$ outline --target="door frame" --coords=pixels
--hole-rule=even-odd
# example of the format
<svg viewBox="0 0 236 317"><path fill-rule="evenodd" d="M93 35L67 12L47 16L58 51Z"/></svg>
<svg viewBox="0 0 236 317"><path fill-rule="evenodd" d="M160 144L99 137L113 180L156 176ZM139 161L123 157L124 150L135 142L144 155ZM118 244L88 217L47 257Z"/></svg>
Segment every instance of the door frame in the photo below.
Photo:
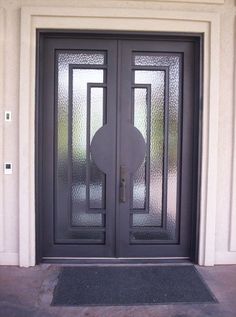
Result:
<svg viewBox="0 0 236 317"><path fill-rule="evenodd" d="M36 30L44 28L55 28L59 26L66 30L92 30L96 29L111 30L111 18L119 19L119 31L133 31L140 30L152 32L185 32L186 28L191 33L202 33L204 45L204 65L203 84L204 88L203 103L202 141L201 170L201 181L199 177L200 188L198 198L198 202L200 221L200 227L199 238L196 239L199 246L199 253L198 263L204 265L215 265L215 234L216 192L217 168L218 118L219 41L219 17L218 13L176 12L143 10L112 8L78 8L57 8L31 7L22 9L21 20L21 57L20 92L20 132L19 137L20 147L19 164L20 168L19 175L19 264L23 266L35 265L35 193L34 189L35 181L34 169L35 165L35 136L34 132L35 122L35 94L36 82L35 78L36 68L35 58L36 48ZM171 21L176 23L169 23Z"/></svg>
<svg viewBox="0 0 236 317"><path fill-rule="evenodd" d="M201 104L202 96L202 45L203 39L202 34L167 33L139 32L124 32L112 31L114 32L98 31L93 32L87 31L80 31L46 30L37 29L37 43L36 78L37 86L36 90L35 137L35 161L36 191L36 263L46 262L64 262L65 257L59 257L43 258L42 249L43 249L42 234L45 227L44 221L41 221L45 212L41 202L45 200L45 189L42 185L42 176L45 171L42 165L44 149L43 128L44 124L42 121L43 117L42 84L41 74L44 66L41 60L43 53L44 38L58 39L62 39L90 40L122 40L148 41L148 43L161 41L163 42L168 41L169 43L178 42L191 42L194 46L194 65L195 77L193 80L194 93L193 98L194 99L193 112L194 121L193 128L193 158L192 162L193 168L192 173L193 182L192 197L191 201L192 205L191 214L192 222L190 238L191 238L190 260L196 264L198 261L198 249L199 219L199 208L198 204L201 175L201 164L198 165L201 156L201 138L199 132L201 130L202 118ZM118 227L120 223L119 212L120 207L119 198L119 182L120 164L119 160L120 134L117 132L120 131L120 112L121 102L117 96L116 122L116 149L117 156L116 159L116 167L114 183L116 186L116 196L114 201L116 230L115 247L116 252L120 250L118 239L119 232ZM184 261L188 258L168 257L155 257L155 259L178 261L180 260ZM179 130L183 128L182 110L180 110L180 125ZM132 259L139 263L140 257L125 257L124 260ZM78 257L78 261L88 261L92 257ZM119 260L121 257L107 257L102 260L107 259ZM180 182L181 176L179 176L178 185L179 196L181 191ZM119 91L120 84L120 76L118 76L117 87ZM121 61L121 55L119 53L117 63ZM48 182L55 186L54 179ZM182 137L179 141L179 149L182 142ZM97 257L97 262L100 262L101 257ZM150 257L143 256L144 260ZM121 72L118 66L118 74ZM179 166L179 173L182 174ZM120 53L122 49L117 49ZM53 208L55 208L55 199Z"/></svg>

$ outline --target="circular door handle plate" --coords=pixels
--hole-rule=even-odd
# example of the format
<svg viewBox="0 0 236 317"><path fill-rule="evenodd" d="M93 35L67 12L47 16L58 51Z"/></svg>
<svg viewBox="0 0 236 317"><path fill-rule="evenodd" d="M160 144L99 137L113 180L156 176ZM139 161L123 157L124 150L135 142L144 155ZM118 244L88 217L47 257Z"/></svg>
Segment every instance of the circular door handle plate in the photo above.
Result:
<svg viewBox="0 0 236 317"><path fill-rule="evenodd" d="M92 159L99 169L105 173L110 173L114 167L116 149L114 133L114 128L106 124L97 131L94 136L91 143L90 148ZM128 172L133 173L137 170L144 160L146 152L146 144L142 134L138 129L131 124L127 124L122 132L121 149L121 160L122 160L121 164L126 166Z"/></svg>
<svg viewBox="0 0 236 317"><path fill-rule="evenodd" d="M114 163L115 145L113 134L113 128L106 124L97 131L94 136L91 143L90 148L92 158L95 163L99 169L105 173L107 173L111 172L112 168L114 167Z"/></svg>
<svg viewBox="0 0 236 317"><path fill-rule="evenodd" d="M122 148L124 152L121 156L122 160L121 164L123 165L124 164L127 168L128 172L133 174L137 170L144 160L145 159L146 149L146 143L141 132L135 127L131 124L128 124L125 128L125 132L126 136L124 136L123 144Z"/></svg>

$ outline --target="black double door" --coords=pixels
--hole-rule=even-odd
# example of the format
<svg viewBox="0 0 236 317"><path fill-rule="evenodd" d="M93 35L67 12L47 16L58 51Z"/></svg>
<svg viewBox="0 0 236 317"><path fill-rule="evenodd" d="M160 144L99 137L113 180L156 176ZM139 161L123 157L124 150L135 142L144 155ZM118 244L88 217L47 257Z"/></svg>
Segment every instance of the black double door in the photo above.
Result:
<svg viewBox="0 0 236 317"><path fill-rule="evenodd" d="M196 92L197 70L196 64L198 44L194 38L173 38L141 36L119 36L59 34L42 33L39 38L38 105L38 126L37 171L38 179L37 196L38 216L37 227L39 259L93 257L139 257L190 258L195 244L195 195L197 174L196 169L196 136L198 117Z"/></svg>

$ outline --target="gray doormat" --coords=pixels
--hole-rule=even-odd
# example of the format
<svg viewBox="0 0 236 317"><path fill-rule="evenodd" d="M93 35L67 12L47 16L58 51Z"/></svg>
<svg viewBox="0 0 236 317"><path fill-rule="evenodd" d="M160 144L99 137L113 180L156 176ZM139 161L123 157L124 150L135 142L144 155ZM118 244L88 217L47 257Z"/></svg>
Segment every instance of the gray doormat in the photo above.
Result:
<svg viewBox="0 0 236 317"><path fill-rule="evenodd" d="M57 306L88 306L95 305L99 306L106 305L110 306L119 305L135 305L179 303L202 303L217 302L214 296L203 281L195 267L190 265L186 266L141 266L97 267L64 267L59 276L59 280L54 292L52 305Z"/></svg>

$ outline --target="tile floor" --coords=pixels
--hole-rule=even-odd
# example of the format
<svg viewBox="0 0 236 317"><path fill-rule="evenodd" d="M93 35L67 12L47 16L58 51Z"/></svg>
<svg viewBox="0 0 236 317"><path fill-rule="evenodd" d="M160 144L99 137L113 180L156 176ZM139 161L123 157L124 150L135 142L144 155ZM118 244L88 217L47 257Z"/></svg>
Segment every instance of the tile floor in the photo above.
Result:
<svg viewBox="0 0 236 317"><path fill-rule="evenodd" d="M219 302L218 304L187 304L144 306L127 306L105 307L51 307L52 293L55 285L57 281L57 277L61 267L56 265L48 265L44 264L30 268L9 267L5 266L0 267L0 317L83 317L206 317L210 316L215 317L236 317L236 265L208 267L197 267L197 268L217 298Z"/></svg>

